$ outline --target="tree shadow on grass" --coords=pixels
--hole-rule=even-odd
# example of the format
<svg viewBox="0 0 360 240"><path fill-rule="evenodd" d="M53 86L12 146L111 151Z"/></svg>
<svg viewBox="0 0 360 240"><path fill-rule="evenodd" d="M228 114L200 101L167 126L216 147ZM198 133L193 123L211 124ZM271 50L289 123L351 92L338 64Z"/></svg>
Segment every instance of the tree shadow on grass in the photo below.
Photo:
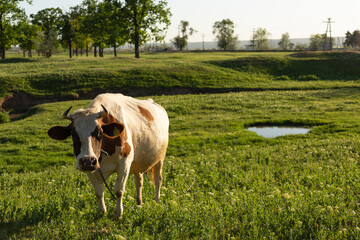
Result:
<svg viewBox="0 0 360 240"><path fill-rule="evenodd" d="M17 63L21 63L36 62L36 60L35 59L25 58L8 58L10 59L6 59L0 60L0 64L6 64Z"/></svg>

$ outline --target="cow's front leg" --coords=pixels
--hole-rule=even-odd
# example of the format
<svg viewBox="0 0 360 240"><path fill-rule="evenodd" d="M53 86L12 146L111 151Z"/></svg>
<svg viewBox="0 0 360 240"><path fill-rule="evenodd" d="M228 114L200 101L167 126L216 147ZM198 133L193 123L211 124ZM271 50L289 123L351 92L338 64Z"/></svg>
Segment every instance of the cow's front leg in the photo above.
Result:
<svg viewBox="0 0 360 240"><path fill-rule="evenodd" d="M125 192L125 186L129 175L131 164L131 159L127 158L124 158L120 160L119 169L118 167L117 177L115 185L114 190L116 197L116 205L114 217L114 220L118 220L121 218L123 211L123 206L122 199Z"/></svg>
<svg viewBox="0 0 360 240"><path fill-rule="evenodd" d="M104 200L104 187L103 180L98 172L94 172L96 173L89 173L87 174L94 188L96 197L98 202L98 213L101 214L105 213L106 211L106 206Z"/></svg>

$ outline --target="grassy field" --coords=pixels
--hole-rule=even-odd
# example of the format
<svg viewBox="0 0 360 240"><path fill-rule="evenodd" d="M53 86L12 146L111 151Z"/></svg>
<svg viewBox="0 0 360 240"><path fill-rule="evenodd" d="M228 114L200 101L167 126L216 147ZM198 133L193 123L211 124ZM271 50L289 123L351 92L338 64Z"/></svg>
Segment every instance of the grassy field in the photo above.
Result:
<svg viewBox="0 0 360 240"><path fill-rule="evenodd" d="M145 180L144 193L144 204L140 207L136 205L134 181L132 177L128 180L123 219L119 223L111 220L115 205L109 193L105 192L108 213L101 217L96 214L97 203L90 183L85 175L75 170L75 160L72 153L70 140L60 142L47 138L46 131L55 124L68 124L59 115L72 104L74 108L85 107L90 101L64 102L40 105L32 109L23 120L0 125L0 238L22 239L26 238L47 239L360 239L360 184L359 179L360 91L355 88L344 88L350 82L340 79L343 84L340 89L330 89L291 91L242 92L238 93L166 96L152 96L167 109L170 119L170 143L164 167L164 181L160 204L153 202L154 189L148 176ZM313 128L309 134L266 139L246 130L247 126L264 124L304 125ZM143 61L149 63L155 61L150 55L142 60L128 59L129 62ZM209 67L210 71L233 72L222 68ZM110 185L114 185L114 176L109 181ZM220 61L215 55L211 61ZM184 67L189 65L182 59ZM298 81L299 86L305 82Z"/></svg>
<svg viewBox="0 0 360 240"><path fill-rule="evenodd" d="M104 58L84 57L75 57L71 60L64 55L56 55L49 59L35 57L31 59L19 57L0 61L0 98L13 92L24 91L36 96L81 96L94 89L111 90L116 90L126 93L131 93L138 88L144 89L151 95L166 93L170 89L182 88L199 89L209 88L221 90L234 88L251 90L264 89L285 89L289 90L308 89L323 89L349 87L360 87L360 56L356 53L313 53L309 54L285 52L276 53L228 52L199 52L195 53L143 53L141 59L135 59L131 53L122 53L116 58L108 55Z"/></svg>

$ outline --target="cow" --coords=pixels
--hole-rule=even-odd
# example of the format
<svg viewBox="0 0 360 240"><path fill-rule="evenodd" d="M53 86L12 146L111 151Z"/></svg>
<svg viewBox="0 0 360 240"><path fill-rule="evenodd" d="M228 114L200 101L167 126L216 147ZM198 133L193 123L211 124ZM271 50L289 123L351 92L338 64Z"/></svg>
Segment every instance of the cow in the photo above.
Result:
<svg viewBox="0 0 360 240"><path fill-rule="evenodd" d="M119 94L106 93L97 96L89 105L87 109L80 109L70 114L71 107L63 113L62 117L71 121L68 126L54 126L48 130L48 134L52 139L64 140L72 135L74 154L76 158L76 169L86 173L94 189L98 202L98 213L107 212L104 200L104 182L112 173L117 173L116 182L114 188L116 199L116 205L114 219L119 220L123 213L123 206L122 199L125 192L125 187L129 174L134 174L137 196L137 204L142 205L143 173L151 172L151 178L155 186L155 202L159 201L162 182L162 169L168 143L169 120L165 109L151 99L141 100ZM102 172L104 179L100 176Z"/></svg>

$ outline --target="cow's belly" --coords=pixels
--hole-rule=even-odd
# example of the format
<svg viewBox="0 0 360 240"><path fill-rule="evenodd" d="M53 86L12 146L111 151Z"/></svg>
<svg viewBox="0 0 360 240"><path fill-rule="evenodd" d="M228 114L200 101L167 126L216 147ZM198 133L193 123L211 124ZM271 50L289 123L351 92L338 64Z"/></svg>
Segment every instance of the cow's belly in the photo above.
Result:
<svg viewBox="0 0 360 240"><path fill-rule="evenodd" d="M160 148L158 144L158 146L151 149L146 150L138 151L135 152L134 159L131 165L130 172L131 173L133 174L138 173L143 173L148 171L152 168L159 162L163 160L165 156L167 147L167 143L163 143L165 144L160 145Z"/></svg>

